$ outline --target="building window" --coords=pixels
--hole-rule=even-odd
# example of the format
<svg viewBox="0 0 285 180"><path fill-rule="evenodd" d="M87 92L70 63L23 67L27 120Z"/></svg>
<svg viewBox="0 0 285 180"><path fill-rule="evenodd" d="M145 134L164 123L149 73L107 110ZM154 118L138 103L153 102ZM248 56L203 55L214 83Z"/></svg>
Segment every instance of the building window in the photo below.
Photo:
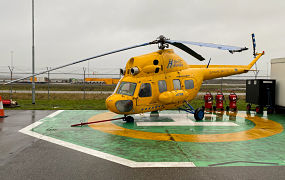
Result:
<svg viewBox="0 0 285 180"><path fill-rule="evenodd" d="M151 84L149 83L142 83L139 93L139 97L151 97L152 95Z"/></svg>
<svg viewBox="0 0 285 180"><path fill-rule="evenodd" d="M173 83L174 90L180 90L181 88L180 80L179 79L175 79L174 78Z"/></svg>
<svg viewBox="0 0 285 180"><path fill-rule="evenodd" d="M158 82L159 92L161 93L167 91L167 87L166 82L165 80L159 80Z"/></svg>
<svg viewBox="0 0 285 180"><path fill-rule="evenodd" d="M185 80L185 89L193 89L194 88L194 84L193 80Z"/></svg>

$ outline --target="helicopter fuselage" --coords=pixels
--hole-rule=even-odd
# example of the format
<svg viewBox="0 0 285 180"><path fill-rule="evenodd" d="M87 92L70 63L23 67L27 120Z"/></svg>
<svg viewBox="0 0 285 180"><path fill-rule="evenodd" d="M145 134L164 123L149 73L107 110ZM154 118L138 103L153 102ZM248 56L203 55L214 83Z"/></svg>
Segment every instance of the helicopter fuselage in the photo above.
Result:
<svg viewBox="0 0 285 180"><path fill-rule="evenodd" d="M208 65L189 65L171 49L165 49L148 54L131 58L127 63L125 69L122 73L124 75L120 80L113 94L106 99L106 105L109 110L118 114L122 114L126 115L131 114L137 114L147 112L158 111L177 108L183 105L186 101L190 101L196 97L204 80L244 73L248 72L254 64L264 53L260 53L249 65Z"/></svg>

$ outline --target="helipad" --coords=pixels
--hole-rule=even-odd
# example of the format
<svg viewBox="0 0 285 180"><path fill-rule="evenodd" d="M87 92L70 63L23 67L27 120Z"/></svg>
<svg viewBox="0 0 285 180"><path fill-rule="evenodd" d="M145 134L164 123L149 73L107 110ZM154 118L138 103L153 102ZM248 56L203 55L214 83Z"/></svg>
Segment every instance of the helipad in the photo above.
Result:
<svg viewBox="0 0 285 180"><path fill-rule="evenodd" d="M65 111L58 111L23 129L20 132L54 143L124 165L131 167L196 167L223 166L285 166L285 133L283 130L285 123L284 117L278 115L266 116L258 116L244 112L232 113L220 113L216 114L212 113L206 114L205 119L197 123L192 115L187 114L176 111L166 111L160 112L160 117L150 117L149 114L135 115L135 123L126 123L120 120L95 124L79 127L70 127L71 124L90 121L94 121L118 117L118 115L105 111L80 110L76 111L67 110Z"/></svg>

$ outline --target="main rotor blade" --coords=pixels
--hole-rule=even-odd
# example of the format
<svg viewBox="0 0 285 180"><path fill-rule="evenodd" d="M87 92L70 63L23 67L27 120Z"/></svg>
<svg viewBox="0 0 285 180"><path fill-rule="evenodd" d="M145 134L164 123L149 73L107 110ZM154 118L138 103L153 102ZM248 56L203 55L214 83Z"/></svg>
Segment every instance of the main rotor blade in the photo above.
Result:
<svg viewBox="0 0 285 180"><path fill-rule="evenodd" d="M230 46L226 45L222 45L210 43L204 43L198 42L186 41L172 40L168 40L169 43L175 43L173 42L180 43L189 44L194 45L208 47L215 48L223 50L228 50L230 53L239 52L249 49L245 47L241 48L243 47Z"/></svg>
<svg viewBox="0 0 285 180"><path fill-rule="evenodd" d="M150 43L144 43L142 44L136 45L121 49L112 51L102 54L98 55L88 58L76 61L65 65L59 66L55 68L52 68L52 69L40 72L33 75L28 76L23 78L15 79L17 80L10 81L6 83L3 84L6 85L11 83L20 81L28 78L42 74L59 69L76 64L87 61L93 59L101 57L112 54L127 50L135 48L144 46L152 44Z"/></svg>
<svg viewBox="0 0 285 180"><path fill-rule="evenodd" d="M191 55L197 59L201 61L205 60L205 58L204 58L199 54L194 51L188 47L181 43L175 42L171 42L167 40L166 42L186 52Z"/></svg>

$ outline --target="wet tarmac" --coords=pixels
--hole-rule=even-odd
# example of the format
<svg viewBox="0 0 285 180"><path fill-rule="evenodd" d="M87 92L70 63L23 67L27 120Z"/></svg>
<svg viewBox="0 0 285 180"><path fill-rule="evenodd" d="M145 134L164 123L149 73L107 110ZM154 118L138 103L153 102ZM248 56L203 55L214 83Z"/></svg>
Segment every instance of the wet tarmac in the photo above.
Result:
<svg viewBox="0 0 285 180"><path fill-rule="evenodd" d="M273 166L219 167L191 167L151 168L132 168L74 150L49 142L20 133L19 130L41 119L55 111L35 111L15 110L5 111L9 117L0 120L0 179L89 179L285 179L285 166Z"/></svg>

